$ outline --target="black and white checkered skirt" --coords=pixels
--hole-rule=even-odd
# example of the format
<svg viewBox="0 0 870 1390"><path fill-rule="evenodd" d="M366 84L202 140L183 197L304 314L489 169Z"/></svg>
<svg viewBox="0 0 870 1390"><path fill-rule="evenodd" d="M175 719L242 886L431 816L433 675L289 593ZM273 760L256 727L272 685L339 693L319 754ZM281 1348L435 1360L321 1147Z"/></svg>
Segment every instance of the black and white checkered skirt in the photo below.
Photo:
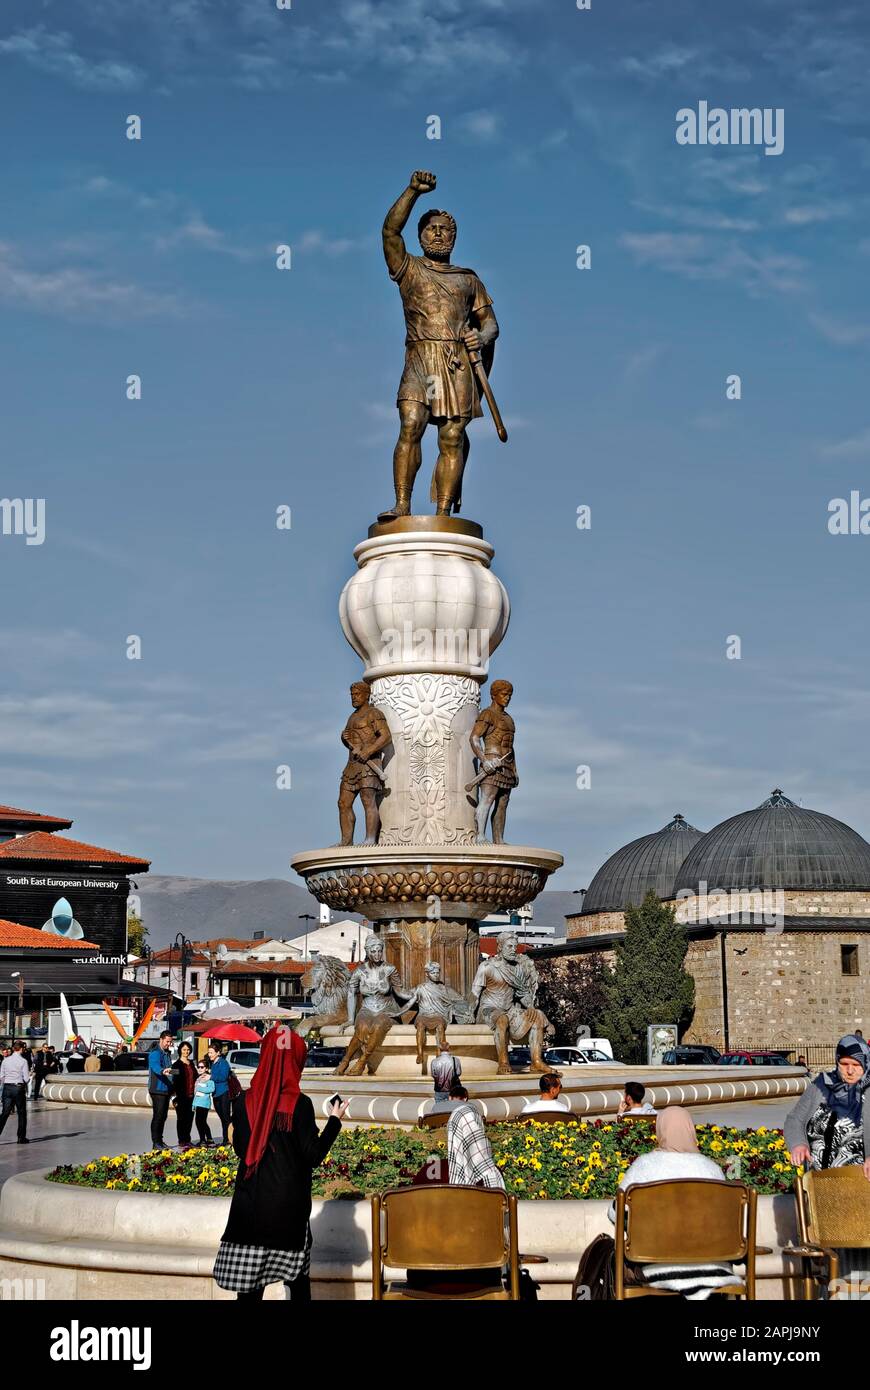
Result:
<svg viewBox="0 0 870 1390"><path fill-rule="evenodd" d="M308 1275L310 1271L311 1231L307 1226L304 1248L297 1251L286 1251L224 1242L220 1245L213 1273L214 1279L221 1288L237 1292L251 1292L274 1282L292 1283L299 1275Z"/></svg>

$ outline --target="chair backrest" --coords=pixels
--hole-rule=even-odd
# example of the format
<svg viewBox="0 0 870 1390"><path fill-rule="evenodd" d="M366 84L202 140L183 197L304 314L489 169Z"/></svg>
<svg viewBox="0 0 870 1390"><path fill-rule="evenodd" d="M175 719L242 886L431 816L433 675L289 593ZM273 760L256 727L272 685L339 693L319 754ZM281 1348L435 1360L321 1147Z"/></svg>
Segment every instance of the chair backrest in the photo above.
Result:
<svg viewBox="0 0 870 1390"><path fill-rule="evenodd" d="M632 1185L624 1195L625 1216L624 1256L632 1262L695 1263L707 1261L737 1261L745 1258L751 1241L754 1247L755 1193L744 1184L693 1178ZM618 1201L617 1212L624 1203Z"/></svg>
<svg viewBox="0 0 870 1390"><path fill-rule="evenodd" d="M861 1164L806 1172L796 1179L800 1239L811 1244L829 1247L870 1248L870 1183L864 1176Z"/></svg>
<svg viewBox="0 0 870 1390"><path fill-rule="evenodd" d="M451 1111L433 1112L426 1113L419 1117L417 1122L418 1126L427 1129L433 1129L440 1128L446 1125L450 1117Z"/></svg>
<svg viewBox="0 0 870 1390"><path fill-rule="evenodd" d="M507 1257L508 1247L505 1219L508 1214L509 1198L501 1189L483 1189L458 1185L401 1188L381 1194L380 1205L383 1216L381 1227L381 1256L383 1264L408 1269L434 1269L501 1268Z"/></svg>

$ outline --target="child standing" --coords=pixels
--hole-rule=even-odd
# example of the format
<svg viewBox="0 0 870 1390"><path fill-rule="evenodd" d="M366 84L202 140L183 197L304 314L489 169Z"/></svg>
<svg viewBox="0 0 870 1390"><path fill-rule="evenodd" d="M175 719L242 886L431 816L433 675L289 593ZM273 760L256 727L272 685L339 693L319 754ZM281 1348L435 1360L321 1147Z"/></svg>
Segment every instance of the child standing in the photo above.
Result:
<svg viewBox="0 0 870 1390"><path fill-rule="evenodd" d="M211 1098L214 1092L215 1084L211 1078L209 1063L205 1060L200 1060L197 1064L197 1077L194 1089L193 1102L193 1114L200 1146L210 1147L213 1143L208 1125L208 1117L212 1102Z"/></svg>

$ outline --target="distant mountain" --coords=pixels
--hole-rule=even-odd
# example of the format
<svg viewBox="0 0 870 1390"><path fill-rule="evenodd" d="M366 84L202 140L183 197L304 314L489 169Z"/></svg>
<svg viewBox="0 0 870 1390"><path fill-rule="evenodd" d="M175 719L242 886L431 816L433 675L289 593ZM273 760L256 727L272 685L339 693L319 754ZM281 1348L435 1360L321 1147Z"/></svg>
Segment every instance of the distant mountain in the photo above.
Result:
<svg viewBox="0 0 870 1390"><path fill-rule="evenodd" d="M148 928L148 943L154 950L170 945L179 932L192 941L226 937L251 938L255 932L264 931L267 937L290 939L302 935L317 924L300 921L300 913L318 914L318 904L304 887L281 879L242 881L224 881L149 874L138 879L143 920ZM535 921L554 926L559 936L564 935L564 913L577 910L581 899L568 892L546 891L535 901ZM341 913L332 917L355 917L359 914Z"/></svg>

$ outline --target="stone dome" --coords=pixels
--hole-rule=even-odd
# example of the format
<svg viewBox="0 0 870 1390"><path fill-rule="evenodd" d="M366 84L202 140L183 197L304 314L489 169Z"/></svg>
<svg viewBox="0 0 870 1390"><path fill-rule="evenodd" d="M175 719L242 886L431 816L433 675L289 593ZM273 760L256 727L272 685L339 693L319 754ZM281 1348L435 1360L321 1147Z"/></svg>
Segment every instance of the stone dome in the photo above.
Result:
<svg viewBox="0 0 870 1390"><path fill-rule="evenodd" d="M662 899L672 898L677 871L694 845L705 837L704 833L689 824L678 812L669 823L656 832L634 840L615 852L596 873L585 895L582 910L582 915L610 911L622 911L630 905L640 905L649 889Z"/></svg>
<svg viewBox="0 0 870 1390"><path fill-rule="evenodd" d="M739 889L766 889L856 891L870 891L870 844L852 828L828 815L796 805L778 789L757 808L726 819L697 841L686 857L676 877L675 891L696 894L702 881L706 883L707 891Z"/></svg>

